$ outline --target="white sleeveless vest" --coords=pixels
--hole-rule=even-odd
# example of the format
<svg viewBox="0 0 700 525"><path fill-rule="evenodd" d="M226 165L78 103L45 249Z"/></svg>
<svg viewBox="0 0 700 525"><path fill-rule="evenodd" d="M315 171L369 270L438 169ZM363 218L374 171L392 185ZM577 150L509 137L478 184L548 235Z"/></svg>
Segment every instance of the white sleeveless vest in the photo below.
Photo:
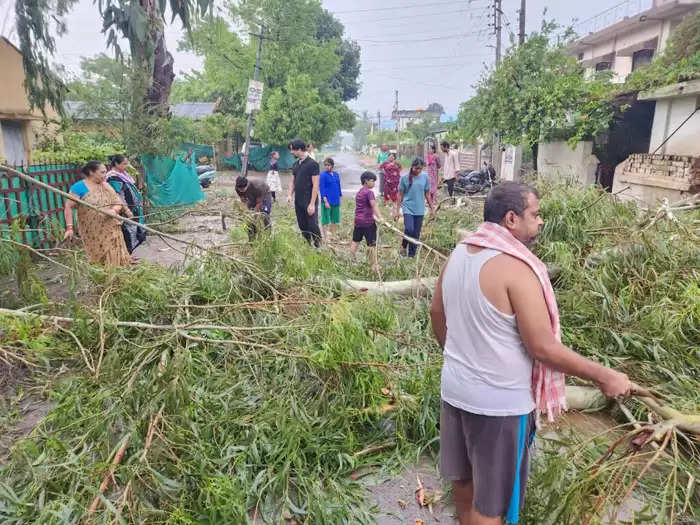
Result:
<svg viewBox="0 0 700 525"><path fill-rule="evenodd" d="M524 415L534 410L535 406L531 385L532 381L532 359L525 349L518 330L515 316L502 313L493 306L482 293L479 282L480 270L486 262L502 252L486 248L475 254L469 254L466 244L460 243L452 254L443 275L442 289L447 328L441 384L441 396L444 401L455 407L472 413L493 416Z"/></svg>

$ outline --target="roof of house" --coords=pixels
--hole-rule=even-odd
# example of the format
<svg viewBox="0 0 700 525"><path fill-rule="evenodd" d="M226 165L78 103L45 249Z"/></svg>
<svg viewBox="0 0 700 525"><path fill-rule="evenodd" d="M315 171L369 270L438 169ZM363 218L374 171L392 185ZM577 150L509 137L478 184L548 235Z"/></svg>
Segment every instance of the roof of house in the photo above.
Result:
<svg viewBox="0 0 700 525"><path fill-rule="evenodd" d="M636 29L642 24L654 23L662 19L668 19L696 9L700 6L700 0L672 0L648 9L631 16L626 16L621 20L600 30L591 33L576 40L570 44L569 48L572 53L576 53L584 51L586 47L613 39Z"/></svg>
<svg viewBox="0 0 700 525"><path fill-rule="evenodd" d="M638 96L638 100L646 101L647 100L658 100L668 98L675 98L687 96L694 96L700 94L700 79L687 81L673 84L641 92Z"/></svg>
<svg viewBox="0 0 700 525"><path fill-rule="evenodd" d="M22 54L20 49L11 41L7 38L3 36L0 36L0 40L4 41L7 44L16 50L20 55Z"/></svg>
<svg viewBox="0 0 700 525"><path fill-rule="evenodd" d="M194 120L198 120L202 118L213 114L217 106L216 102L187 102L172 105L170 109L173 115L179 117L189 118Z"/></svg>
<svg viewBox="0 0 700 525"><path fill-rule="evenodd" d="M171 114L178 117L189 118L193 120L198 120L214 113L217 104L214 102L190 102L170 105ZM100 117L93 112L87 110L84 102L80 101L64 101L64 108L66 115L76 120L95 120ZM116 104L114 110L115 115L119 113Z"/></svg>

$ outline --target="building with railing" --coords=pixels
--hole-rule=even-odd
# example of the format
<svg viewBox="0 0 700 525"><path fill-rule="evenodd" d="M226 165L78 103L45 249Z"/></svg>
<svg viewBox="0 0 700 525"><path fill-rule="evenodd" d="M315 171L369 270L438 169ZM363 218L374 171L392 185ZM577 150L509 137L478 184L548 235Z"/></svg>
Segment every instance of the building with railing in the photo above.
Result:
<svg viewBox="0 0 700 525"><path fill-rule="evenodd" d="M631 72L651 62L654 56L662 52L672 31L688 13L700 7L700 0L626 0L601 13L574 26L574 30L582 36L569 47L570 52L585 66L589 75L597 71L611 70L614 74L613 78L614 82L623 82Z"/></svg>

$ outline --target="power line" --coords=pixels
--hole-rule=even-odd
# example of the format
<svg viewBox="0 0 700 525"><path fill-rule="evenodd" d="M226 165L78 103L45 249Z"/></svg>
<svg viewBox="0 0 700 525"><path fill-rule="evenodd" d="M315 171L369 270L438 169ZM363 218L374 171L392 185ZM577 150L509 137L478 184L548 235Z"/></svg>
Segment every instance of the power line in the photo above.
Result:
<svg viewBox="0 0 700 525"><path fill-rule="evenodd" d="M454 16L458 14L470 12L475 13L482 12L485 14L491 11L489 7L482 7L474 10L468 9L463 9L455 11L436 13L433 11L426 13L416 13L412 15L404 16L396 16L381 18L370 18L366 20L368 21L374 22L404 20L416 20L417 18L431 16ZM356 23L362 22L362 20L352 20Z"/></svg>
<svg viewBox="0 0 700 525"><path fill-rule="evenodd" d="M369 12L384 11L396 10L401 9L401 10L415 7L426 7L441 6L445 7L447 6L445 2L436 2L432 3L425 3L405 5L386 7L356 10L336 11L332 14L348 14ZM473 4L473 0L460 0L462 1L451 2L451 4Z"/></svg>
<svg viewBox="0 0 700 525"><path fill-rule="evenodd" d="M468 57L484 57L491 54L486 52L482 53L453 55L439 56L436 57L432 56L410 57L401 58L393 59L383 59L367 60L363 60L362 63L393 62L407 61L414 62L420 60L432 60L455 59L463 58Z"/></svg>
<svg viewBox="0 0 700 525"><path fill-rule="evenodd" d="M481 36L482 31L475 33L467 33L442 36L436 36L428 38L416 39L387 40L371 40L359 39L355 41L381 45L384 44L391 45L395 44L416 43L439 40L443 40L466 37L469 36Z"/></svg>

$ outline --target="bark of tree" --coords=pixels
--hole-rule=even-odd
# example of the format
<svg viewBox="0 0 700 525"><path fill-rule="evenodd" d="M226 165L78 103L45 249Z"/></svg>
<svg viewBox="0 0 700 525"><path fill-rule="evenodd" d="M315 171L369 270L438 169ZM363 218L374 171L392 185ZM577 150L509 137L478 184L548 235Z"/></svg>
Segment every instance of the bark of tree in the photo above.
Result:
<svg viewBox="0 0 700 525"><path fill-rule="evenodd" d="M148 20L148 37L146 42L139 42L132 40L131 52L134 63L134 67L147 72L147 81L143 102L143 110L152 115L166 115L169 110L169 100L171 88L175 77L174 72L174 62L172 54L167 50L164 31L164 24L158 6L158 0L140 0L140 4L146 13Z"/></svg>

